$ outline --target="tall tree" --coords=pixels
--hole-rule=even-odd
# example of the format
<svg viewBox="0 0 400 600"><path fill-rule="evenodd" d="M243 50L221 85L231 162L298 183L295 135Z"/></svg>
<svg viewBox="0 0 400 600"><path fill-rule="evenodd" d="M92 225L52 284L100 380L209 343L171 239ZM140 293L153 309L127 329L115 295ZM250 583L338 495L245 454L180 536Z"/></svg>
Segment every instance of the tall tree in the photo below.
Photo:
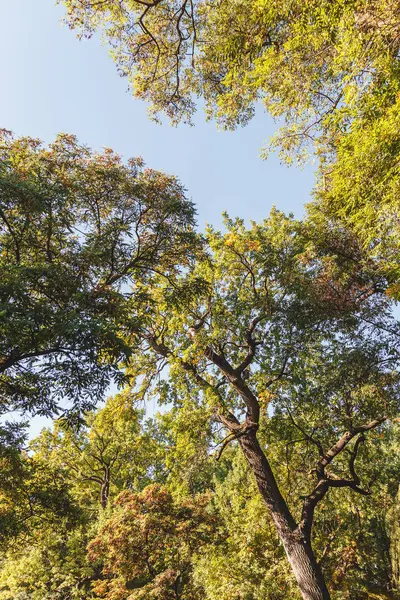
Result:
<svg viewBox="0 0 400 600"><path fill-rule="evenodd" d="M73 136L61 135L48 148L32 138L16 138L4 130L0 138L0 266L2 275L0 286L0 413L12 410L47 415L59 414L61 397L65 411L74 414L92 405L103 393L112 377L122 378L117 363L130 352L123 338L123 328L137 319L135 280L145 282L149 273L155 270L168 274L187 264L192 254L194 211L192 204L185 199L184 190L175 178L144 168L141 158L125 162L109 148L98 154L79 144Z"/></svg>
<svg viewBox="0 0 400 600"><path fill-rule="evenodd" d="M380 474L360 471L358 466L371 464L357 459L375 448L365 443L370 431L385 431L387 420L399 410L399 380L397 370L400 358L396 345L400 325L391 317L390 306L385 299L375 293L381 283L361 269L362 262L353 260L360 251L355 240L340 232L331 232L331 244L338 250L323 253L307 241L302 225L274 211L268 220L247 230L242 222L227 220L227 234L208 231L210 256L171 284L162 277L146 284L148 293L153 299L147 322L132 332L130 343L136 347L134 365L137 373L149 371L153 361L153 373L159 373L161 365L169 364L169 385L155 384L156 392L180 405L188 395L206 411L211 410L228 433L220 449L236 439L255 477L259 492L269 510L303 597L307 600L328 599L329 593L311 543L315 512L329 491L347 488L363 496L369 496L371 482ZM311 472L302 473L300 502L290 505L280 489L268 447L277 435L289 442L298 439L312 455L314 465ZM264 432L268 443L260 443L259 429Z"/></svg>
<svg viewBox="0 0 400 600"><path fill-rule="evenodd" d="M0 598L6 600L28 597L37 600L81 600L94 597L92 583L101 576L101 566L90 562L87 553L87 545L97 534L99 517L121 491L129 489L132 494L157 481L157 443L149 438L141 422L141 412L133 407L131 395L125 392L108 399L103 409L86 415L86 426L82 426L79 431L55 423L52 429L44 429L39 436L30 442L27 451L22 448L18 454L15 443L12 447L14 455L7 461L1 456L2 479L0 485L0 533L2 544L0 559Z"/></svg>

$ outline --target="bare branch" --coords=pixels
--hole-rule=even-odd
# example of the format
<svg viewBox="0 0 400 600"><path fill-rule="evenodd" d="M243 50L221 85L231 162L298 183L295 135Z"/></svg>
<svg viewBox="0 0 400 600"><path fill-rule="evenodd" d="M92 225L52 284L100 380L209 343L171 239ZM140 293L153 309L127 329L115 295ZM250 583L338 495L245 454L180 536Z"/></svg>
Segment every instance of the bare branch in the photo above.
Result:
<svg viewBox="0 0 400 600"><path fill-rule="evenodd" d="M329 449L321 458L318 462L316 471L318 482L314 489L304 500L301 522L300 521L299 528L308 539L310 538L314 514L316 506L323 498L328 491L330 487L340 488L349 487L354 491L362 495L368 495L371 493L370 489L364 489L360 487L360 479L356 473L354 464L357 456L360 445L365 440L364 433L377 427L385 421L388 417L381 417L370 422L364 425L360 425L345 433L336 444ZM340 478L333 475L327 475L325 472L325 467L332 462L337 455L344 450L350 441L358 434L362 435L357 439L351 455L349 467L352 477L351 479Z"/></svg>
<svg viewBox="0 0 400 600"><path fill-rule="evenodd" d="M246 357L242 362L234 371L239 375L250 365L254 358L256 350L257 344L256 340L254 340L253 335L255 329L258 324L268 316L263 314L259 316L252 320L248 329L246 333L246 339L248 347L248 351Z"/></svg>
<svg viewBox="0 0 400 600"><path fill-rule="evenodd" d="M324 471L326 466L331 463L334 458L340 453L357 434L366 432L377 427L388 418L385 416L378 419L376 419L367 424L356 427L346 432L335 445L330 448L319 461L316 468L317 474L320 478L324 477Z"/></svg>

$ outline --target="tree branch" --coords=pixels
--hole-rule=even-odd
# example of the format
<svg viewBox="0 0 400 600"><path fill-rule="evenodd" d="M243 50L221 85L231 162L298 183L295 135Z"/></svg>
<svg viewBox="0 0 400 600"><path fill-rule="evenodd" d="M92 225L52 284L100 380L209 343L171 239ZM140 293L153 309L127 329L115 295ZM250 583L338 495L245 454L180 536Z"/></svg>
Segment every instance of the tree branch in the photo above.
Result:
<svg viewBox="0 0 400 600"><path fill-rule="evenodd" d="M261 315L251 321L249 328L246 333L246 339L248 347L248 351L246 357L242 362L234 371L239 375L249 366L254 358L256 350L257 344L253 337L253 334L256 327L262 320L266 318L266 315Z"/></svg>
<svg viewBox="0 0 400 600"><path fill-rule="evenodd" d="M323 498L328 491L330 487L342 488L347 487L360 494L367 495L371 493L370 489L364 489L360 487L360 479L356 473L354 465L360 445L365 440L364 433L375 428L384 422L388 418L385 416L374 420L364 425L357 426L343 435L336 444L331 447L321 458L318 462L316 471L318 482L314 489L304 500L301 520L299 524L299 528L305 536L309 539L311 535L314 514L316 506ZM352 477L352 479L339 478L332 475L326 475L325 471L325 467L332 462L337 455L344 450L350 441L358 434L362 435L357 439L351 455L349 467Z"/></svg>
<svg viewBox="0 0 400 600"><path fill-rule="evenodd" d="M340 453L357 434L366 432L377 427L388 418L385 416L378 419L376 419L367 424L355 427L345 433L336 444L332 446L318 462L316 467L317 477L324 478L325 467L330 464L335 457Z"/></svg>

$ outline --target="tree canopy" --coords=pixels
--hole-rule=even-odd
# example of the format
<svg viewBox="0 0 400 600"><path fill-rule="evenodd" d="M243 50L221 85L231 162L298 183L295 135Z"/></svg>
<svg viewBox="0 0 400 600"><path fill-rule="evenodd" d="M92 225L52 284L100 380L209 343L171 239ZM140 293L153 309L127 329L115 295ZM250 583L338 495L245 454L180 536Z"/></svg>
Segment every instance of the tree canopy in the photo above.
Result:
<svg viewBox="0 0 400 600"><path fill-rule="evenodd" d="M227 233L221 234L210 229L208 233L209 254L171 285L162 277L146 284L153 308L140 332L134 334L131 343L137 346L134 362L135 372L143 376L156 375L167 363L169 367L168 386L161 380L150 392L184 407L189 402L209 413L210 417L221 424L227 435L221 442L221 452L228 443L237 440L256 479L260 493L271 514L304 598L329 598L328 592L311 549L311 536L315 513L329 491L348 488L363 496L371 494L368 482L374 481L379 471L377 456L369 462L367 457L375 442L367 433L378 430L385 437L388 419L397 417L399 408L398 349L399 323L391 316L390 303L377 291L381 282L360 269L360 259L355 269L351 254L346 259L337 253L350 239L332 238L330 251L322 253L302 224L274 210L269 219L246 230L242 221L226 220ZM304 458L295 476L295 496L283 498L274 471L274 460L291 462L289 446L301 443L310 468L304 473ZM262 435L268 442L265 447L259 439ZM360 469L361 463L367 468L363 475ZM282 454L274 455L280 445Z"/></svg>
<svg viewBox="0 0 400 600"><path fill-rule="evenodd" d="M139 278L142 286L151 270L171 273L187 264L195 248L193 241L194 208L186 198L182 187L175 178L144 168L141 158L125 162L109 148L98 154L81 145L73 136L62 135L48 147L31 138L16 138L4 130L0 143L0 260L2 275L0 286L0 393L2 414L15 410L35 414L54 415L64 408L73 415L99 400L113 376L120 380L122 374L117 364L130 353L122 330L132 328L139 316L135 309L135 279Z"/></svg>
<svg viewBox="0 0 400 600"><path fill-rule="evenodd" d="M126 76L135 96L149 101L153 114L166 113L173 121L190 120L200 96L205 103L207 115L228 129L247 124L259 102L282 125L264 149L264 158L272 150L277 150L284 162L303 161L310 153L317 157L320 168L317 189L317 210L323 207L326 217L337 219L356 232L381 269L393 279L393 294L398 294L399 263L398 196L399 183L398 151L400 13L398 3L391 0L314 0L306 2L279 0L258 2L193 0L174 1L107 0L103 2L88 0L62 0L67 10L65 20L79 35L88 36L101 29L111 49L111 55L121 73Z"/></svg>
<svg viewBox="0 0 400 600"><path fill-rule="evenodd" d="M61 0L67 9L66 22L82 36L89 36L99 28L112 48L112 56L121 72L127 76L135 94L150 101L155 111L165 111L173 119L189 118L195 109L194 98L200 95L204 97L209 111L229 127L245 122L252 116L255 102L260 99L275 116L286 115L291 126L285 149L296 147L301 139L311 139L313 134L337 126L364 108L360 100L366 101L371 91L378 91L382 76L394 75L399 41L398 6L389 0L334 1L301 3L296 0L252 3L240 2L207 2L199 0L141 2L137 0L107 0L100 2L93 0Z"/></svg>
<svg viewBox="0 0 400 600"><path fill-rule="evenodd" d="M153 117L165 112L173 122L191 121L198 99L204 102L208 117L231 129L249 122L259 102L282 125L263 153L278 149L282 161L300 163L312 154L317 160L317 182L303 221L274 209L261 223L225 217L222 232L210 226L201 234L196 231L195 210L178 179L145 167L140 158L125 161L109 148L97 153L63 133L50 145L3 130L0 136L0 481L0 600L150 600L287 600L396 600L400 593L399 506L400 323L395 313L400 296L399 191L399 91L400 8L394 0L283 0L247 2L240 0L59 0L66 7L66 22L83 37L102 31L121 74L126 75L135 95L150 102ZM22 423L4 421L13 413L61 417L29 442ZM99 406L114 381L120 390Z"/></svg>

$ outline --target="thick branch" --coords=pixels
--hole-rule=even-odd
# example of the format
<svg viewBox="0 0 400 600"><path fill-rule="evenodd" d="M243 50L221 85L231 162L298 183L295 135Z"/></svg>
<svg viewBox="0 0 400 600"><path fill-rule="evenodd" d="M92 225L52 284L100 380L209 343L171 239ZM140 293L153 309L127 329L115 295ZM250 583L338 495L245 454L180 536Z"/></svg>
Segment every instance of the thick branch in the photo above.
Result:
<svg viewBox="0 0 400 600"><path fill-rule="evenodd" d="M360 480L355 471L355 462L360 444L364 441L364 433L375 428L384 422L387 417L381 417L366 424L354 428L350 431L346 432L335 445L330 448L318 462L316 471L318 480L317 484L313 491L304 499L301 522L300 521L299 528L308 539L310 538L314 514L316 506L324 497L330 487L342 488L347 487L360 494L367 495L371 493L369 489L364 489L359 486ZM325 468L347 445L357 434L362 434L356 441L350 460L349 467L353 479L339 478L325 475Z"/></svg>
<svg viewBox="0 0 400 600"><path fill-rule="evenodd" d="M259 405L256 397L237 372L228 362L223 355L219 354L210 346L204 351L205 357L221 370L227 380L243 399L247 408L247 426L252 424L256 425L259 421ZM183 369L190 373L194 376L195 380L201 387L206 388L217 394L221 402L221 406L223 407L222 399L216 387L212 385L198 373L198 371L194 365L181 359L178 359ZM150 346L158 353L166 358L174 356L173 352L164 344L156 340L153 335L148 338Z"/></svg>
<svg viewBox="0 0 400 600"><path fill-rule="evenodd" d="M201 376L195 366L191 363L182 359L178 359L183 369L187 372L191 374L196 382L202 389L210 391L218 397L220 406L224 412L219 413L217 417L224 426L231 431L240 431L241 425L237 418L232 413L224 410L224 402L216 386L214 386ZM156 341L155 337L149 337L148 341L151 347L160 355L167 359L174 356L172 350L168 348L165 344Z"/></svg>
<svg viewBox="0 0 400 600"><path fill-rule="evenodd" d="M247 419L248 423L258 424L260 411L258 400L242 378L237 372L226 360L223 356L218 354L210 347L208 347L205 352L206 357L222 371L228 381L239 394L245 402L247 409Z"/></svg>
<svg viewBox="0 0 400 600"><path fill-rule="evenodd" d="M253 337L253 334L256 327L262 320L266 318L266 315L261 315L253 319L246 333L246 339L248 347L248 351L246 356L242 362L234 371L239 375L249 366L254 358L256 350L257 344Z"/></svg>
<svg viewBox="0 0 400 600"><path fill-rule="evenodd" d="M356 427L346 432L339 440L336 444L332 446L318 462L316 469L318 477L323 478L326 466L331 463L334 458L340 453L357 434L366 432L377 427L388 418L385 416L378 419L376 419L367 424Z"/></svg>

